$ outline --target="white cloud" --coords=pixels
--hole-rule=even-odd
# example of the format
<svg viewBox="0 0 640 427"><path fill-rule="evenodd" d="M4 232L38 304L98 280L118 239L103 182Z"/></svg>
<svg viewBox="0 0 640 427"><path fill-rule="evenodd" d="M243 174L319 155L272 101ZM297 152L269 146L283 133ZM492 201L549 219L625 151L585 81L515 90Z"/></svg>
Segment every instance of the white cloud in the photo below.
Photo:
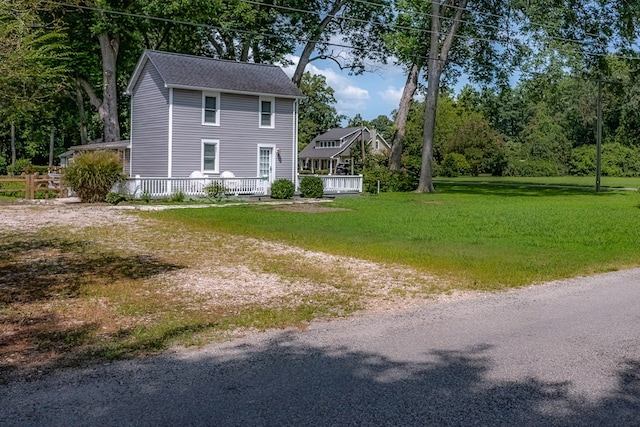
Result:
<svg viewBox="0 0 640 427"><path fill-rule="evenodd" d="M383 101L395 108L399 105L403 90L403 88L397 88L393 86L389 86L383 91L378 92L378 94Z"/></svg>
<svg viewBox="0 0 640 427"><path fill-rule="evenodd" d="M327 81L327 85L333 89L337 103L336 108L340 114L344 114L348 116L353 116L366 108L367 102L371 97L368 90L353 83L353 80L337 72L330 68L320 68L311 63L307 67L306 71L308 71L313 75L323 75ZM284 68L283 69L288 76L292 76L300 57L291 55L286 58L295 64Z"/></svg>

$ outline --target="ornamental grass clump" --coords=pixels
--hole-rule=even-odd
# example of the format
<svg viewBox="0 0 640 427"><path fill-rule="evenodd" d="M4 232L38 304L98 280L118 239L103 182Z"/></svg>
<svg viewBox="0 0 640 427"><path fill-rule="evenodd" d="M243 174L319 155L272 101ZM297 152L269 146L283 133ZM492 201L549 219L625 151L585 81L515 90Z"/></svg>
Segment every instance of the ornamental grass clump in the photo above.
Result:
<svg viewBox="0 0 640 427"><path fill-rule="evenodd" d="M274 199L290 199L294 196L295 192L295 185L290 180L286 179L279 179L274 181L271 187L271 197Z"/></svg>
<svg viewBox="0 0 640 427"><path fill-rule="evenodd" d="M83 202L93 203L105 201L107 195L111 190L115 184L125 181L126 177L122 172L122 165L116 153L104 151L96 151L83 153L75 156L72 163L64 169L63 178L63 182L74 191Z"/></svg>

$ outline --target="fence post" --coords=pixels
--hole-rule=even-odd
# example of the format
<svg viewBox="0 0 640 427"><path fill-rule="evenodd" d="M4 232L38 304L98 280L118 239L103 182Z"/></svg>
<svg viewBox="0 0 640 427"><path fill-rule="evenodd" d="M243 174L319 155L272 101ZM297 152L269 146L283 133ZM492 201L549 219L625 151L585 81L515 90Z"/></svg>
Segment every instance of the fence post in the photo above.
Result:
<svg viewBox="0 0 640 427"><path fill-rule="evenodd" d="M36 185L36 181L37 179L39 174L38 173L34 173L31 178L31 195L30 199L35 199Z"/></svg>
<svg viewBox="0 0 640 427"><path fill-rule="evenodd" d="M32 199L34 198L33 194L34 194L33 188L34 184L33 179L33 175L31 174L26 174L24 175L25 179L25 199Z"/></svg>

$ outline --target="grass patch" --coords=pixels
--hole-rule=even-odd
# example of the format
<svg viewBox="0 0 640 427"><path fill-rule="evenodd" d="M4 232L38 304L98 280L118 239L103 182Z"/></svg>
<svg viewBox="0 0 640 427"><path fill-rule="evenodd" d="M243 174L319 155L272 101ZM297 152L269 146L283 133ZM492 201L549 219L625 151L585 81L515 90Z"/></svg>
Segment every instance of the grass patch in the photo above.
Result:
<svg viewBox="0 0 640 427"><path fill-rule="evenodd" d="M289 243L308 249L361 258L378 262L389 262L407 265L429 273L455 278L463 289L494 289L636 266L640 264L640 244L636 238L640 233L640 198L636 192L608 192L597 194L582 190L515 186L477 186L440 184L438 194L399 193L368 197L336 199L334 205L347 210L312 214L282 211L271 207L232 207L225 209L182 210L148 213L152 217L183 224L203 230L214 230Z"/></svg>
<svg viewBox="0 0 640 427"><path fill-rule="evenodd" d="M574 186L591 188L595 189L596 176L572 176L550 177L499 177L485 175L477 177L464 176L453 178L434 178L435 183L473 183L496 184L526 184L556 186ZM611 177L605 176L601 178L601 187L620 188L640 188L640 177Z"/></svg>

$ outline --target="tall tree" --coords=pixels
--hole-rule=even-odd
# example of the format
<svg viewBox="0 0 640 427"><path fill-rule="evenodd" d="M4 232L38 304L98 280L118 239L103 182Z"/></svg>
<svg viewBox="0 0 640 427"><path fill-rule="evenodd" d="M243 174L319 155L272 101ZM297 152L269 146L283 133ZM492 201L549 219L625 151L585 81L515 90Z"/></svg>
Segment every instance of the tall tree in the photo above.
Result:
<svg viewBox="0 0 640 427"><path fill-rule="evenodd" d="M298 140L300 149L304 148L313 138L325 132L334 127L338 127L344 116L338 114L334 106L336 102L333 89L327 85L325 77L321 75L312 75L307 71L303 76L300 86L301 90L306 97L299 102L299 135Z"/></svg>
<svg viewBox="0 0 640 427"><path fill-rule="evenodd" d="M68 80L64 35L59 21L50 16L54 6L52 2L28 0L11 0L0 3L0 114L11 127L11 152L12 162L15 162L16 154L15 137L16 133L15 124L20 117L41 111L49 111L55 96L65 90Z"/></svg>
<svg viewBox="0 0 640 427"><path fill-rule="evenodd" d="M402 168L401 159L408 117L411 104L418 87L419 77L425 62L424 53L429 42L429 34L428 29L430 28L428 3L421 0L395 0L394 5L396 13L393 27L393 31L388 32L384 39L388 49L395 55L397 63L403 65L407 71L407 76L395 118L395 126L393 135L389 142L391 143L391 150L389 156L389 168L393 171L398 171Z"/></svg>
<svg viewBox="0 0 640 427"><path fill-rule="evenodd" d="M389 0L350 1L346 0L286 0L282 3L290 10L285 13L293 35L298 39L303 41L303 49L292 80L295 84L299 86L306 68L310 62L319 59L331 59L338 63L341 69L348 69L356 73L364 71L366 60L385 60L385 51L382 43L382 35L386 30L386 22L390 19L391 11ZM350 51L347 56L343 55L331 46L331 37L341 37L342 41L350 46Z"/></svg>
<svg viewBox="0 0 640 427"><path fill-rule="evenodd" d="M431 176L433 171L432 156L437 100L441 86L454 81L463 70L475 81L499 83L507 81L509 67L523 55L523 48L511 44L511 28L509 7L513 0L497 2L489 0L479 0L468 7L468 0L437 0L426 2L417 2L413 0L396 0L396 6L399 10L398 17L408 16L403 20L398 19L392 40L395 44L394 51L407 70L407 81L396 120L396 133L390 158L390 169L399 169L402 150L402 121L415 92L419 75L424 69L427 79L427 104L425 112L423 170L418 191L433 191Z"/></svg>
<svg viewBox="0 0 640 427"><path fill-rule="evenodd" d="M435 192L432 180L433 172L433 146L436 122L436 112L438 96L440 88L440 79L456 34L460 25L462 16L467 6L467 0L459 0L453 2L456 6L447 28L442 22L447 13L445 9L446 5L436 1L432 1L430 47L428 55L428 70L426 104L424 116L423 143L422 160L420 177L417 192Z"/></svg>

